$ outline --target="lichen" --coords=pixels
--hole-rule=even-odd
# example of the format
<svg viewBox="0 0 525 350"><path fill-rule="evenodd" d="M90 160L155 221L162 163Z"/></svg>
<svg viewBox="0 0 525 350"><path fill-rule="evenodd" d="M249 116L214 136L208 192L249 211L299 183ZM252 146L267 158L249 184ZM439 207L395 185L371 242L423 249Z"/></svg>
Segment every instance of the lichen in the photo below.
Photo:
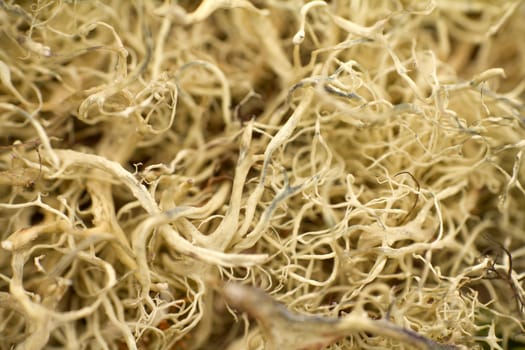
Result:
<svg viewBox="0 0 525 350"><path fill-rule="evenodd" d="M520 0L330 1L277 0L127 1L28 1L0 0L0 293L0 349L22 349L372 349L504 349L524 342L525 217L522 155L525 149L524 62L525 7Z"/></svg>

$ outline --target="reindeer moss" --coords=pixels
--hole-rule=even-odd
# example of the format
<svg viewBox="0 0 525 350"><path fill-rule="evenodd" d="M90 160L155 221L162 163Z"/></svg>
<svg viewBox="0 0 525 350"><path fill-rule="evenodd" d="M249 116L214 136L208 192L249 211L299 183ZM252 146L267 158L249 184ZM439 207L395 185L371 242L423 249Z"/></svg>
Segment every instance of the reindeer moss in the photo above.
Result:
<svg viewBox="0 0 525 350"><path fill-rule="evenodd" d="M0 349L215 349L238 350L277 349L501 349L524 346L525 201L523 153L525 149L525 8L521 0L327 1L277 0L128 1L0 1Z"/></svg>

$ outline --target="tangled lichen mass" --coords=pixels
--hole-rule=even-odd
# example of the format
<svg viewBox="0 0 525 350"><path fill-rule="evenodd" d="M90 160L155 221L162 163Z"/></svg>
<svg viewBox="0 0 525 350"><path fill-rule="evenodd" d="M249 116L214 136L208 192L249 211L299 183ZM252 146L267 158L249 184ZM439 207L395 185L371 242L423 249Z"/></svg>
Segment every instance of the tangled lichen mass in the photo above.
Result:
<svg viewBox="0 0 525 350"><path fill-rule="evenodd" d="M525 6L521 0L395 0L318 0L26 1L0 0L0 335L0 349L225 349L229 350L294 349L509 349L524 343L525 201L523 153L525 149L525 41Z"/></svg>

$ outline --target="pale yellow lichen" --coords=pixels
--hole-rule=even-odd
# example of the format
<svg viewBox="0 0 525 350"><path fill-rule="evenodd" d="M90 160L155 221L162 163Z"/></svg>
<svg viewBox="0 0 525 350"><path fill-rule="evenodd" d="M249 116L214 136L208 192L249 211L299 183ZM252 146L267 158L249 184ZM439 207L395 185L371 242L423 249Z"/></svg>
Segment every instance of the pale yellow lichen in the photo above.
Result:
<svg viewBox="0 0 525 350"><path fill-rule="evenodd" d="M525 202L523 152L525 135L524 96L525 8L521 0L435 0L307 1L303 0L103 1L28 1L0 0L0 257L0 349L270 349L451 348L503 349L523 342Z"/></svg>

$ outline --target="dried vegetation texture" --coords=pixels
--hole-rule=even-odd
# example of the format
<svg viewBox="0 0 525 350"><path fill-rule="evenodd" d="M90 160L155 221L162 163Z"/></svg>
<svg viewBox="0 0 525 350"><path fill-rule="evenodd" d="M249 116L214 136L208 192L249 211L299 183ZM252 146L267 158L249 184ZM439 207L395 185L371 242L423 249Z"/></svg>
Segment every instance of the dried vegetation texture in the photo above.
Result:
<svg viewBox="0 0 525 350"><path fill-rule="evenodd" d="M523 153L525 149L525 8L520 0L361 0L303 1L299 0L107 1L0 1L0 349L8 349L340 349L507 349L524 340L525 201Z"/></svg>

